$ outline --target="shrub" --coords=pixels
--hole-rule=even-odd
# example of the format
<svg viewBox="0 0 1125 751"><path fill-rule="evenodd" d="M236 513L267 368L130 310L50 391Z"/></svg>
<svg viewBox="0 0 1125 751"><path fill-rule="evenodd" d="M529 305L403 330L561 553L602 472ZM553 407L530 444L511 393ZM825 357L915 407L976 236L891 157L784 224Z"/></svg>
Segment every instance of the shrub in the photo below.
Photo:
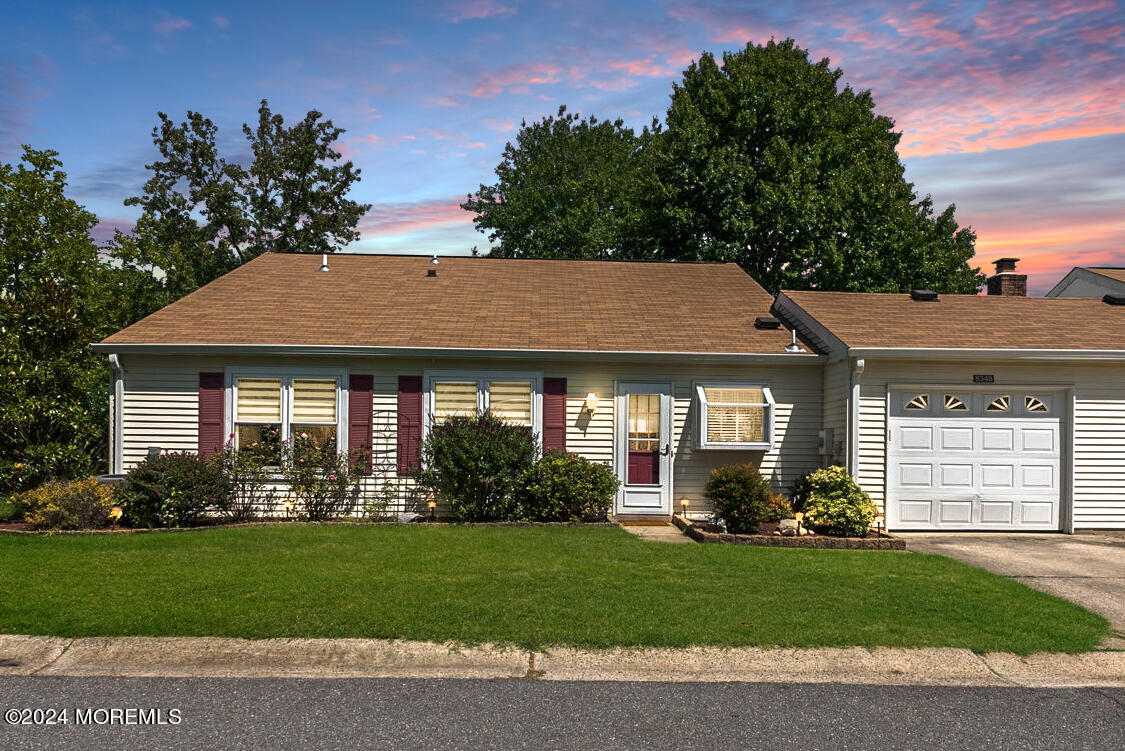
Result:
<svg viewBox="0 0 1125 751"><path fill-rule="evenodd" d="M10 498L0 499L0 523L7 522L17 522L23 520L26 510L21 503L17 501L18 496L13 496Z"/></svg>
<svg viewBox="0 0 1125 751"><path fill-rule="evenodd" d="M335 442L316 443L299 435L293 443L284 448L282 462L282 474L294 500L298 517L311 521L323 521L350 515L357 509L362 491L362 476L354 466L348 453L336 451Z"/></svg>
<svg viewBox="0 0 1125 751"><path fill-rule="evenodd" d="M229 501L230 488L219 457L202 457L192 453L178 453L172 452L147 459L136 465L114 489L114 495L123 511L123 522L135 527L188 526L198 523L208 510L221 510Z"/></svg>
<svg viewBox="0 0 1125 751"><path fill-rule="evenodd" d="M521 480L534 464L538 453L536 437L530 428L508 423L487 413L471 416L455 416L431 428L422 446L423 469L419 471L417 478L420 485L448 501L458 519L465 521L515 519L519 517L519 508L515 496Z"/></svg>
<svg viewBox="0 0 1125 751"><path fill-rule="evenodd" d="M93 477L68 482L52 480L32 490L26 491L14 499L16 505L26 509L26 520L34 529L60 530L96 529L107 525L113 504L111 488L101 483Z"/></svg>
<svg viewBox="0 0 1125 751"><path fill-rule="evenodd" d="M606 519L619 483L611 468L571 453L548 452L525 474L518 492L519 515L526 520L564 522L601 521Z"/></svg>
<svg viewBox="0 0 1125 751"><path fill-rule="evenodd" d="M751 534L758 531L759 523L769 515L772 491L769 483L752 464L721 466L714 469L705 487L705 495L715 508L730 532L737 534Z"/></svg>
<svg viewBox="0 0 1125 751"><path fill-rule="evenodd" d="M226 520L233 522L243 521L254 518L264 510L275 509L278 495L276 473L278 460L275 451L259 449L256 445L236 450L229 441L221 453L219 460L229 488L229 494L225 501L218 504L218 510Z"/></svg>
<svg viewBox="0 0 1125 751"><path fill-rule="evenodd" d="M771 493L767 503L767 507L761 521L771 522L775 522L793 517L793 509L789 499L781 493Z"/></svg>
<svg viewBox="0 0 1125 751"><path fill-rule="evenodd" d="M821 469L807 475L801 485L804 492L803 505L807 525L820 534L839 536L862 537L866 535L877 514L877 508L844 467L836 466L825 469Z"/></svg>

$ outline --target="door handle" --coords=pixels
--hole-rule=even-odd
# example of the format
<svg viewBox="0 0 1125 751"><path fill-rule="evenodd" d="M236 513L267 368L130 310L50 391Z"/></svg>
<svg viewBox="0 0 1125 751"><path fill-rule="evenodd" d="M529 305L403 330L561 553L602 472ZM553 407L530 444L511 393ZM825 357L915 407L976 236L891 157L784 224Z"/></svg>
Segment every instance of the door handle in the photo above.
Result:
<svg viewBox="0 0 1125 751"><path fill-rule="evenodd" d="M667 456L671 453L670 448L670 444L665 444L665 445L661 451L661 455L666 456Z"/></svg>

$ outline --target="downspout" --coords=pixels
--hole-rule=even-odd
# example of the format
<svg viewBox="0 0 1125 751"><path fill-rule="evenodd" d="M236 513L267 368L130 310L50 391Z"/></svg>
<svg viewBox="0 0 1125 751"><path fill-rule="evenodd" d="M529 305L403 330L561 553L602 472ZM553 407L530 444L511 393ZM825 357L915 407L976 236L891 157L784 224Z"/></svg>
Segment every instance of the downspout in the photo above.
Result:
<svg viewBox="0 0 1125 751"><path fill-rule="evenodd" d="M849 473L854 477L858 475L859 455L859 407L861 384L861 378L865 368L865 358L855 358L852 363L849 407L847 444L848 448L847 467Z"/></svg>
<svg viewBox="0 0 1125 751"><path fill-rule="evenodd" d="M124 369L117 354L110 354L109 359L112 375L111 409L109 445L110 449L109 473L117 475L123 474L123 421Z"/></svg>

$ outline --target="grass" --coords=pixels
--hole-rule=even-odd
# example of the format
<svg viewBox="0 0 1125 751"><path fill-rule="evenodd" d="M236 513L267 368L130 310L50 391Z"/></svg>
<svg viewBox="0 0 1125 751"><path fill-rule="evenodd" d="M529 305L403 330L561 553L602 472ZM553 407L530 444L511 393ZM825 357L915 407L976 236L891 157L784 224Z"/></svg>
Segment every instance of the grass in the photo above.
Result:
<svg viewBox="0 0 1125 751"><path fill-rule="evenodd" d="M0 534L0 632L71 637L105 635L276 637L361 637L513 644L528 648L568 645L581 647L723 645L964 647L980 652L1086 651L1095 647L1109 629L1106 620L1073 604L940 556L878 551L797 550L715 545L671 545L641 541L614 527L291 526L281 525L178 533L42 537Z"/></svg>

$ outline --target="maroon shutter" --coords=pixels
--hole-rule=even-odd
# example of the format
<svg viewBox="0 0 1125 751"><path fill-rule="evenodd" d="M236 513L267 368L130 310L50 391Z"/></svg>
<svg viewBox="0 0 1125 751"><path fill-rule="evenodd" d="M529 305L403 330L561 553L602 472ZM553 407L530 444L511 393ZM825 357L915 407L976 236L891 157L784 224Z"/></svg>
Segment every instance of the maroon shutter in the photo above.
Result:
<svg viewBox="0 0 1125 751"><path fill-rule="evenodd" d="M348 415L348 450L356 465L358 457L363 456L362 473L371 474L373 461L372 428L373 376L368 374L351 374L349 384Z"/></svg>
<svg viewBox="0 0 1125 751"><path fill-rule="evenodd" d="M400 475L408 475L419 467L422 433L423 407L422 376L398 376L397 426L397 470Z"/></svg>
<svg viewBox="0 0 1125 751"><path fill-rule="evenodd" d="M198 453L202 456L210 456L221 450L224 444L224 374L201 372L199 376L198 401Z"/></svg>
<svg viewBox="0 0 1125 751"><path fill-rule="evenodd" d="M543 382L543 452L554 450L559 451L566 451L566 412L567 378L548 378L544 377Z"/></svg>

